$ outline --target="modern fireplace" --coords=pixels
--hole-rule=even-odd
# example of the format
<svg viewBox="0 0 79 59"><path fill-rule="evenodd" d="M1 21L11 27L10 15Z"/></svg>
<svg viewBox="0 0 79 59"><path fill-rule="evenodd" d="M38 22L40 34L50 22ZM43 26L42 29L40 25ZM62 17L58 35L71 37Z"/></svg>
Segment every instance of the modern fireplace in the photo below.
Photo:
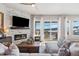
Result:
<svg viewBox="0 0 79 59"><path fill-rule="evenodd" d="M27 34L17 34L15 35L14 36L14 40L18 40L25 39L27 38Z"/></svg>

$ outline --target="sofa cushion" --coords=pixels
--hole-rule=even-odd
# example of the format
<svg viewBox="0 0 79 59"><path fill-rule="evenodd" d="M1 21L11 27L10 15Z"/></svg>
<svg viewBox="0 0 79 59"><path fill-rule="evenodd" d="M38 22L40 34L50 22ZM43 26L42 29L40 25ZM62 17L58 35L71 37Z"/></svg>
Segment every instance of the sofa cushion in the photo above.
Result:
<svg viewBox="0 0 79 59"><path fill-rule="evenodd" d="M58 48L57 43L53 43L55 42L51 43L47 43L45 44L46 46L46 52L49 53L57 53L58 52Z"/></svg>
<svg viewBox="0 0 79 59"><path fill-rule="evenodd" d="M7 55L11 55L18 56L19 54L19 50L17 46L13 43L12 43L6 51L5 54Z"/></svg>

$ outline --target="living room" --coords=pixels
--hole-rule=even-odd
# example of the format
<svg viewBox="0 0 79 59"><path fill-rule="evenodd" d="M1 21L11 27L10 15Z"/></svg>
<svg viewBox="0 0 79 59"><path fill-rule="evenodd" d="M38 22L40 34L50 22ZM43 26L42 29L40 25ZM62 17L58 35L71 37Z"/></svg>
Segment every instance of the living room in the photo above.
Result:
<svg viewBox="0 0 79 59"><path fill-rule="evenodd" d="M0 3L0 23L1 21L0 26L0 47L4 47L5 48L1 48L1 49L0 55L10 55L19 56L17 55L24 56L79 56L79 38L78 40L79 36L79 11L78 13L79 8L77 7L79 4L73 3L69 4L71 3L62 4L64 3L9 3L11 4L7 3ZM18 48L14 50L11 49L14 48ZM4 51L7 50L7 52ZM10 49L11 51L8 50Z"/></svg>

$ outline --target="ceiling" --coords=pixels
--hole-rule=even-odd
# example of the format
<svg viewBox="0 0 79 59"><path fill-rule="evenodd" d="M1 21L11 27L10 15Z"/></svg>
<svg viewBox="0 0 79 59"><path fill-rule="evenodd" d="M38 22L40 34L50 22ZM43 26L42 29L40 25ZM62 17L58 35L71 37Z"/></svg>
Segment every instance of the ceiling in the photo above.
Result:
<svg viewBox="0 0 79 59"><path fill-rule="evenodd" d="M27 12L33 15L79 15L79 3L35 3L35 7L33 7L30 5L25 5L18 3L6 3L3 5L6 5L8 7L19 10L25 12Z"/></svg>

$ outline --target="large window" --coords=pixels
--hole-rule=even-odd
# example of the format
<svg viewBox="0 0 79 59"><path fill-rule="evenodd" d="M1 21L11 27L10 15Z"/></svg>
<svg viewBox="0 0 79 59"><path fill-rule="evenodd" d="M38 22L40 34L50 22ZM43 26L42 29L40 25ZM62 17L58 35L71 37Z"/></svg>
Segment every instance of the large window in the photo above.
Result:
<svg viewBox="0 0 79 59"><path fill-rule="evenodd" d="M49 40L50 38L50 22L49 21L45 21L44 24L44 38L45 40Z"/></svg>
<svg viewBox="0 0 79 59"><path fill-rule="evenodd" d="M35 24L35 29L38 30L40 29L40 21L36 21Z"/></svg>
<svg viewBox="0 0 79 59"><path fill-rule="evenodd" d="M46 16L42 17L38 16L40 17L34 17L34 33L33 31L34 35L33 34L35 41L57 41L59 38L59 34L60 26L59 28L60 22L58 21L60 21L58 17L53 18L55 17L44 17Z"/></svg>
<svg viewBox="0 0 79 59"><path fill-rule="evenodd" d="M35 21L35 35L40 35L40 21Z"/></svg>
<svg viewBox="0 0 79 59"><path fill-rule="evenodd" d="M58 38L58 31L57 33L58 27L58 22L56 21L45 21L44 24L44 38L46 41L51 40L57 40Z"/></svg>
<svg viewBox="0 0 79 59"><path fill-rule="evenodd" d="M35 21L35 41L40 41L40 32L41 26L40 21Z"/></svg>

